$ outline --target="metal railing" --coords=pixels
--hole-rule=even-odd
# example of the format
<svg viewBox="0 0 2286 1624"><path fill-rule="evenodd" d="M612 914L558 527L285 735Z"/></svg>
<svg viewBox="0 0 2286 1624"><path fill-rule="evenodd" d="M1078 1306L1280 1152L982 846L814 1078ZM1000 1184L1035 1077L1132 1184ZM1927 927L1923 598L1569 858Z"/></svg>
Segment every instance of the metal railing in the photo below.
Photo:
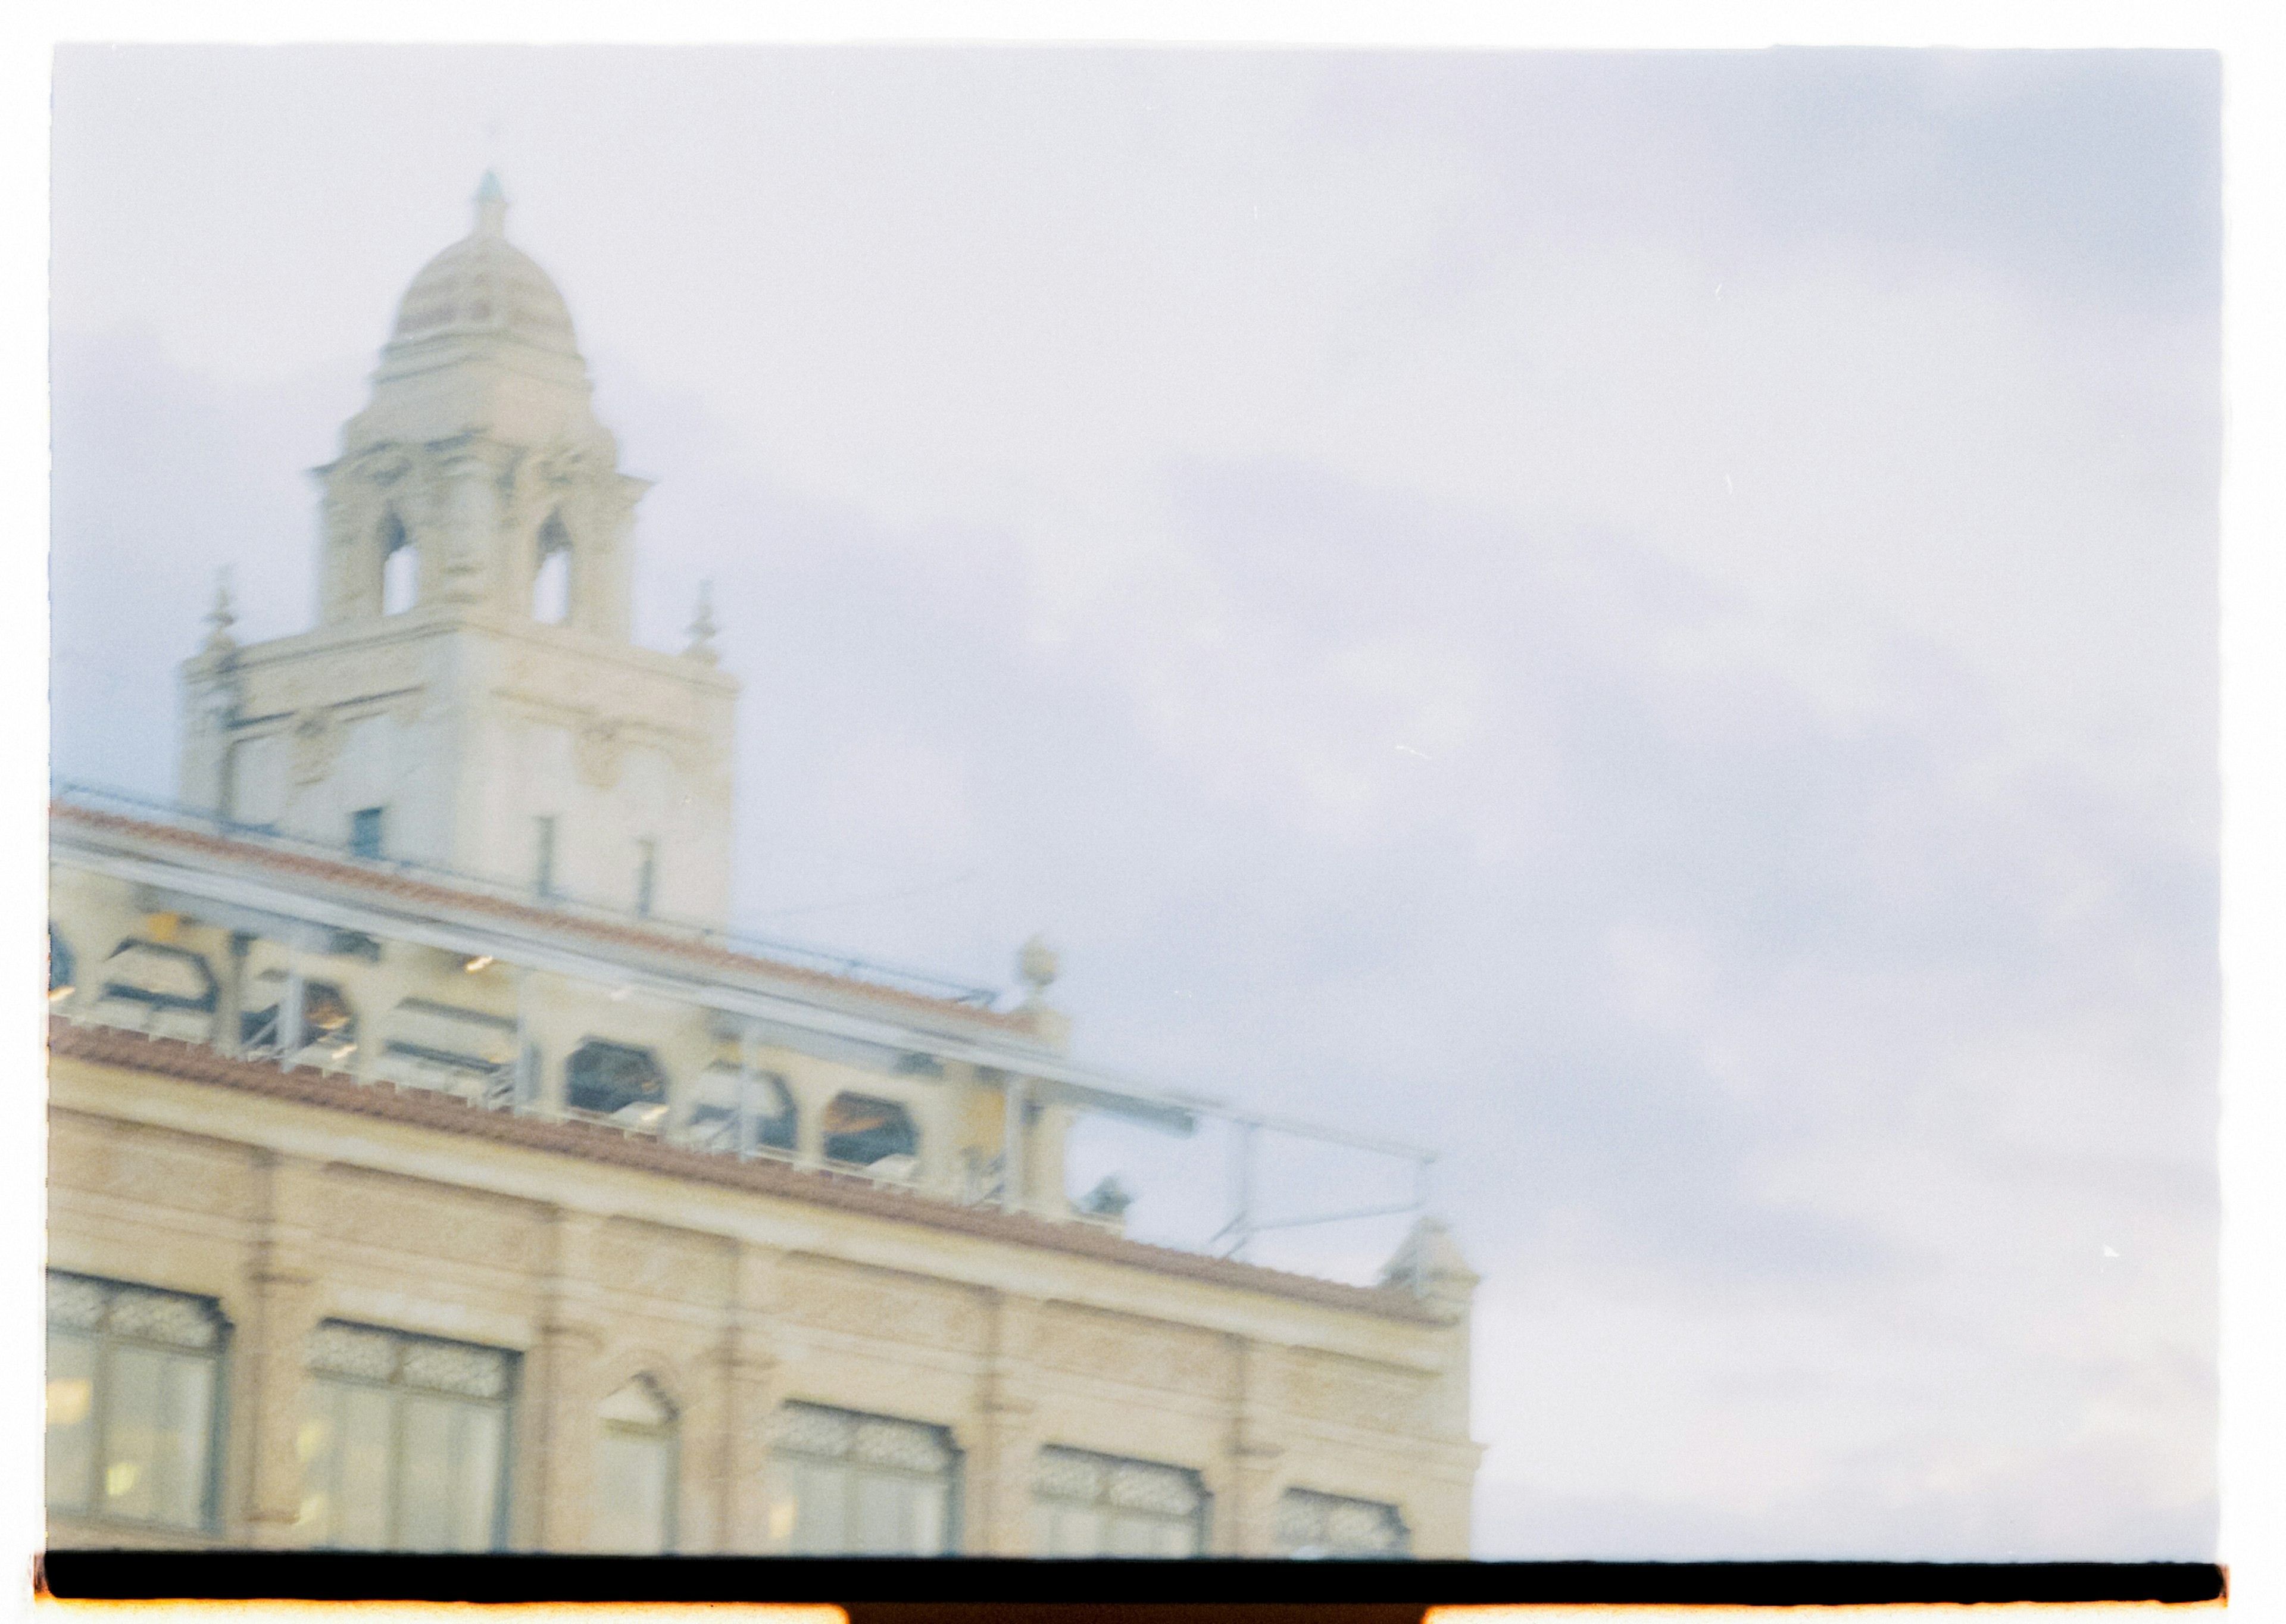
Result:
<svg viewBox="0 0 2286 1624"><path fill-rule="evenodd" d="M816 946L568 895L407 858L361 855L347 846L282 831L274 824L240 822L212 811L106 786L51 779L52 801L304 855L438 885L589 921L639 928L788 966L949 1002L990 1009L999 999L1000 991Z"/></svg>

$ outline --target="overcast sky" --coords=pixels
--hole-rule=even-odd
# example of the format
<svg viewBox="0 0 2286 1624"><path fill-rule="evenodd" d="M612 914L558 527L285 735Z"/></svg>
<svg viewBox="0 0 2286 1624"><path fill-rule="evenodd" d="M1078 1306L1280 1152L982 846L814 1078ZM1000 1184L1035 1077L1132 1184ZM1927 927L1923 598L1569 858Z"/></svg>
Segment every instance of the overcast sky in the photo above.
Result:
<svg viewBox="0 0 2286 1624"><path fill-rule="evenodd" d="M1437 1201L1478 1271L1479 1555L2209 1557L2214 1532L2218 68L2202 54L1439 55L1360 52L66 50L54 122L54 767L63 776L171 791L175 679L220 565L235 566L242 638L300 630L313 611L314 487L414 272L469 227L469 195L490 163L511 197L508 232L564 288L628 470L657 480L638 527L639 635L677 647L698 579L713 579L725 666L741 678L738 915L756 928L997 983L1035 929L1061 948L1080 1056L1152 1079L1439 1147ZM1122 1171L1147 1234L1203 1235L1220 1146L1095 1134L1075 1178ZM1396 1239L1371 1224L1265 1244L1265 1258L1357 1273ZM1271 1184L1281 1202L1355 1176L1290 1161Z"/></svg>

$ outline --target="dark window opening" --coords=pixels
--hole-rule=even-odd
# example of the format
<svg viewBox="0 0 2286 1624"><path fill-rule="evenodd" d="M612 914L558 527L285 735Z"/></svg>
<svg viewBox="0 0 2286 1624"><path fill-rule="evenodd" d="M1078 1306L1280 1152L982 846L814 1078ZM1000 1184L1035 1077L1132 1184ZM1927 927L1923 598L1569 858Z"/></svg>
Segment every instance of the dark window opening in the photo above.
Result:
<svg viewBox="0 0 2286 1624"><path fill-rule="evenodd" d="M352 813L351 849L353 855L363 859L378 860L383 855L385 808L376 807L359 809Z"/></svg>
<svg viewBox="0 0 2286 1624"><path fill-rule="evenodd" d="M918 1132L906 1108L894 1101L853 1093L837 1095L827 1106L823 1121L824 1156L826 1160L868 1167L891 1155L917 1155Z"/></svg>
<svg viewBox="0 0 2286 1624"><path fill-rule="evenodd" d="M590 1038L572 1052L566 1064L566 1102L572 1109L609 1116L626 1113L636 1120L654 1122L664 1114L666 1101L666 1079L650 1051Z"/></svg>
<svg viewBox="0 0 2286 1624"><path fill-rule="evenodd" d="M396 615L414 607L418 595L418 556L395 511L384 515L379 538L382 558L382 603L383 615Z"/></svg>
<svg viewBox="0 0 2286 1624"><path fill-rule="evenodd" d="M558 516L551 514L539 533L539 559L532 587L532 611L534 620L548 624L562 624L569 619L571 540Z"/></svg>
<svg viewBox="0 0 2286 1624"><path fill-rule="evenodd" d="M189 950L131 938L120 945L107 963L100 996L147 1005L153 1008L210 1013L217 1007L218 984L203 958Z"/></svg>
<svg viewBox="0 0 2286 1624"><path fill-rule="evenodd" d="M647 839L638 841L639 857L636 888L636 911L639 917L649 918L653 911L657 865L657 842Z"/></svg>
<svg viewBox="0 0 2286 1624"><path fill-rule="evenodd" d="M355 1045L357 1034L356 1016L338 984L319 981L303 981L302 991L303 1045L306 1046L325 1043L341 1049ZM252 1003L259 1005L240 1013L240 1043L250 1050L276 1045L283 1041L282 1023L285 1000L285 977L281 972L269 971L258 978Z"/></svg>
<svg viewBox="0 0 2286 1624"><path fill-rule="evenodd" d="M51 923L48 927L49 959L49 989L51 995L69 993L75 987L75 960L70 950Z"/></svg>
<svg viewBox="0 0 2286 1624"><path fill-rule="evenodd" d="M556 819L553 815L536 817L537 849L535 887L537 893L543 898L554 896L556 886Z"/></svg>

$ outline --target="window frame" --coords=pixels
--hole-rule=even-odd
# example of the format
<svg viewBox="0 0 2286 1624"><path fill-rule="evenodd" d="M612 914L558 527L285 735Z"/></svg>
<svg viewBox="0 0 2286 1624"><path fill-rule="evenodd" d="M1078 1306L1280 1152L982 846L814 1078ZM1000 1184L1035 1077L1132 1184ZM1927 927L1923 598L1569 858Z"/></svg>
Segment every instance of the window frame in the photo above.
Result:
<svg viewBox="0 0 2286 1624"><path fill-rule="evenodd" d="M1157 1553L1134 1557L1101 1549L1065 1557L1044 1549L1045 1542L1036 1537L1034 1556L1044 1559L1156 1560L1161 1561L1195 1560L1207 1557L1210 1552L1213 1497L1198 1469L1071 1446L1047 1443L1036 1455L1030 1497L1035 1515L1035 1533L1039 1533L1041 1516L1058 1508L1089 1510L1105 1516L1123 1515L1165 1526L1189 1523L1193 1549L1176 1555ZM1112 1470L1121 1467L1142 1469L1151 1473L1186 1478L1196 1501L1187 1518L1137 1506L1119 1505L1113 1498ZM1087 1500L1043 1488L1040 1479L1054 1456L1101 1471L1104 1480L1097 1492Z"/></svg>
<svg viewBox="0 0 2286 1624"><path fill-rule="evenodd" d="M781 1400L770 1415L768 1462L763 1488L767 1506L781 1460L841 1469L845 1472L842 1520L846 1531L860 1483L869 1478L910 1483L932 1483L942 1490L942 1526L938 1550L927 1552L865 1553L845 1548L836 1551L805 1551L790 1543L781 1550L775 1538L767 1539L768 1550L776 1555L860 1557L873 1553L914 1556L955 1556L962 1553L965 1533L963 1510L966 1458L949 1426L804 1399ZM832 1455L787 1445L782 1439L792 1411L812 1412L836 1417L847 1423L880 1423L934 1434L945 1460L940 1474L933 1478L917 1470L857 1459L852 1447Z"/></svg>
<svg viewBox="0 0 2286 1624"><path fill-rule="evenodd" d="M1272 1528L1273 1549L1282 1542L1281 1525L1285 1507L1290 1502L1315 1504L1322 1519L1329 1519L1337 1509L1346 1507L1366 1509L1383 1513L1386 1524L1396 1531L1397 1547L1390 1550L1340 1550L1307 1545L1273 1551L1276 1556L1289 1559L1380 1561L1413 1560L1413 1530L1400 1503L1342 1494L1289 1483L1281 1491L1273 1508Z"/></svg>
<svg viewBox="0 0 2286 1624"><path fill-rule="evenodd" d="M59 1508L49 1499L54 1486L47 1476L43 1439L42 1510L45 1519L67 1518L124 1529L154 1530L217 1536L221 1533L225 1445L229 1425L227 1363L233 1327L216 1297L66 1269L47 1268L43 1281L59 1278L95 1287L105 1294L100 1324L94 1329L57 1325L43 1303L43 1374L53 1368L47 1344L59 1332L88 1339L96 1351L89 1400L89 1478L84 1509ZM114 1352L122 1345L151 1351L203 1364L208 1384L206 1431L198 1478L199 1508L195 1522L121 1516L103 1510L102 1478L116 1383L111 1375ZM199 1305L215 1329L211 1345L204 1350L114 1329L110 1323L113 1303L122 1291L151 1294Z"/></svg>
<svg viewBox="0 0 2286 1624"><path fill-rule="evenodd" d="M655 1441L662 1445L665 1457L665 1492L659 1555L671 1555L678 1552L681 1515L682 1410L668 1399L662 1385L647 1373L639 1373L611 1391L598 1404L599 1438L618 1435ZM627 1386L642 1384L666 1414L666 1420L652 1424L626 1422L600 1415L601 1408ZM594 1513L591 1508L589 1547L594 1549Z"/></svg>
<svg viewBox="0 0 2286 1624"><path fill-rule="evenodd" d="M329 1387L385 1392L390 1395L387 1539L399 1541L404 1518L406 1455L405 1396L440 1398L461 1403L496 1405L500 1417L499 1453L487 1543L476 1552L453 1554L493 1554L508 1550L523 1358L520 1351L328 1316L311 1333L333 1328L389 1337L398 1348L389 1377L380 1379L319 1367L312 1362L312 1348L305 1342L301 1369L303 1407L296 1424L302 1429L316 1419L313 1402ZM403 1380L403 1352L407 1346L422 1344L472 1350L499 1357L502 1368L501 1390L495 1399L458 1394ZM306 1549L390 1554L444 1554L396 1542L373 1547L311 1541ZM314 1487L309 1457L299 1459L303 1498Z"/></svg>

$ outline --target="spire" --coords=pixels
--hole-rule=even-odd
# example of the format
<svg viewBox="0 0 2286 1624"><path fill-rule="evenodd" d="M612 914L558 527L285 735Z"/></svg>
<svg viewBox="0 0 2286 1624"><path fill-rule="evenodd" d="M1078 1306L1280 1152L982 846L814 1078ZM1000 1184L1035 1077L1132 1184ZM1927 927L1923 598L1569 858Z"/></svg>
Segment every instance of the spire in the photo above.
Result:
<svg viewBox="0 0 2286 1624"><path fill-rule="evenodd" d="M236 619L232 607L230 589L231 571L225 566L217 572L217 590L213 606L204 620L211 628L203 650L211 654L225 654L235 650L237 646L230 630Z"/></svg>
<svg viewBox="0 0 2286 1624"><path fill-rule="evenodd" d="M713 645L713 640L719 629L713 619L711 603L711 582L702 580L699 585L694 618L688 629L691 640L683 651L685 657L712 666L719 663L719 655Z"/></svg>
<svg viewBox="0 0 2286 1624"><path fill-rule="evenodd" d="M503 235L507 201L496 173L488 168L483 177L476 196L476 231L477 234L497 236Z"/></svg>

